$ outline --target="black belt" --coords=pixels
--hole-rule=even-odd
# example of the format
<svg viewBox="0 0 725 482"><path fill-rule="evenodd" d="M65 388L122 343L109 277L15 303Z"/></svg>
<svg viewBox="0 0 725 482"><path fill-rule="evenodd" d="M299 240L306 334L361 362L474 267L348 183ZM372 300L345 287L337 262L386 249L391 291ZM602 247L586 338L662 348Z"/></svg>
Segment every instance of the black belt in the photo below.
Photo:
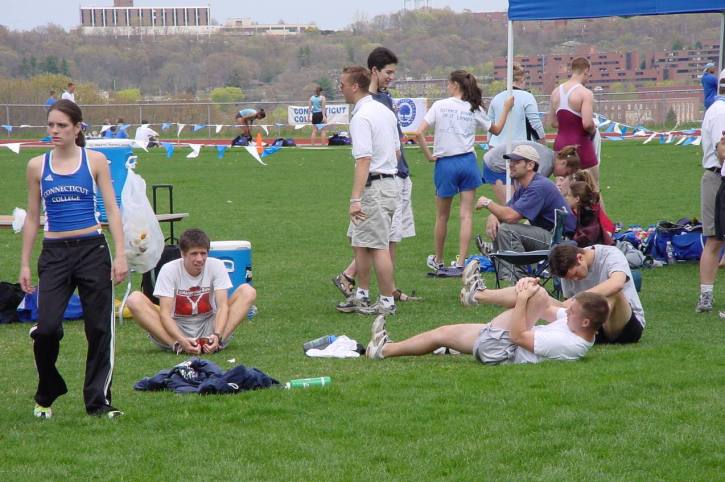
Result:
<svg viewBox="0 0 725 482"><path fill-rule="evenodd" d="M378 173L372 174L373 173L369 174L366 183L366 187L369 187L373 181L377 180L381 180L387 178L393 178L396 176L393 174L388 174Z"/></svg>
<svg viewBox="0 0 725 482"><path fill-rule="evenodd" d="M720 167L708 167L710 168L705 168L705 170L715 173L720 173L721 169Z"/></svg>

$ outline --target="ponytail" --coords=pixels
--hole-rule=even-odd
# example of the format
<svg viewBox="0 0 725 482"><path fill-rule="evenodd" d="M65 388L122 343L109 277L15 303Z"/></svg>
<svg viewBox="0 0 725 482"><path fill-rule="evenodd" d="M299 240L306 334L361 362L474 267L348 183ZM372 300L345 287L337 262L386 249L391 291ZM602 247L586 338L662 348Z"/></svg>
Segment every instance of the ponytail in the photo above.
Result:
<svg viewBox="0 0 725 482"><path fill-rule="evenodd" d="M85 136L82 130L81 130L76 137L75 142L78 147L82 147L82 148L86 146L86 141Z"/></svg>
<svg viewBox="0 0 725 482"><path fill-rule="evenodd" d="M581 167L581 162L577 150L578 145L569 145L571 146L566 146L556 152L556 159L562 159L566 161L566 166L570 171L575 172L579 171Z"/></svg>
<svg viewBox="0 0 725 482"><path fill-rule="evenodd" d="M469 102L471 106L471 113L484 108L481 91L477 84L475 76L464 70L456 70L451 73L449 77L450 81L458 84L462 92L462 100Z"/></svg>

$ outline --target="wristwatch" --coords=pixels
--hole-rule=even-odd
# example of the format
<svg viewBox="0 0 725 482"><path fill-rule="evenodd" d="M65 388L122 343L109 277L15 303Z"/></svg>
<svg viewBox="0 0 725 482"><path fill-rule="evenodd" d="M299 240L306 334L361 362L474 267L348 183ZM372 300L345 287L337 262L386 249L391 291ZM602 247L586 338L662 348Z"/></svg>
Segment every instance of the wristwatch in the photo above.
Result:
<svg viewBox="0 0 725 482"><path fill-rule="evenodd" d="M487 198L487 199L484 200L482 204L484 206L482 207L488 208L492 200Z"/></svg>

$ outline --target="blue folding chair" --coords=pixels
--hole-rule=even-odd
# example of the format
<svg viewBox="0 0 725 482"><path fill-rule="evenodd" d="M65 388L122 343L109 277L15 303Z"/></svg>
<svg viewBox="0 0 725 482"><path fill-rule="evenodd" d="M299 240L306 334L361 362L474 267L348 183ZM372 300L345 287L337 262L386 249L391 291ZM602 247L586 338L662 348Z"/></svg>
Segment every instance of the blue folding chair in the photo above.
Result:
<svg viewBox="0 0 725 482"><path fill-rule="evenodd" d="M543 286L552 278L548 269L549 266L548 259L551 248L563 240L565 223L569 213L563 209L555 209L555 221L552 233L552 238L548 249L523 252L512 251L508 250L495 252L490 254L493 264L496 280L496 286L500 289L499 263L503 261L511 264L517 267L522 267L524 272L524 276L517 276L516 281L522 277L536 277L540 279ZM553 282L553 294L558 298L560 295L560 290Z"/></svg>

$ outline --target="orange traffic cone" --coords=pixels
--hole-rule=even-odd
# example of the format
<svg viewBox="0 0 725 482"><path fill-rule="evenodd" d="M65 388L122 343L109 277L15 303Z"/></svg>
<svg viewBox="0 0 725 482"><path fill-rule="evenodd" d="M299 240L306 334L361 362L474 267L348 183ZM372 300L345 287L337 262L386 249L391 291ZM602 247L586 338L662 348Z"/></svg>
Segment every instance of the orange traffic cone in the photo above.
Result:
<svg viewBox="0 0 725 482"><path fill-rule="evenodd" d="M256 147L258 154L262 154L264 150L263 143L262 135L261 132L257 132L256 143Z"/></svg>

